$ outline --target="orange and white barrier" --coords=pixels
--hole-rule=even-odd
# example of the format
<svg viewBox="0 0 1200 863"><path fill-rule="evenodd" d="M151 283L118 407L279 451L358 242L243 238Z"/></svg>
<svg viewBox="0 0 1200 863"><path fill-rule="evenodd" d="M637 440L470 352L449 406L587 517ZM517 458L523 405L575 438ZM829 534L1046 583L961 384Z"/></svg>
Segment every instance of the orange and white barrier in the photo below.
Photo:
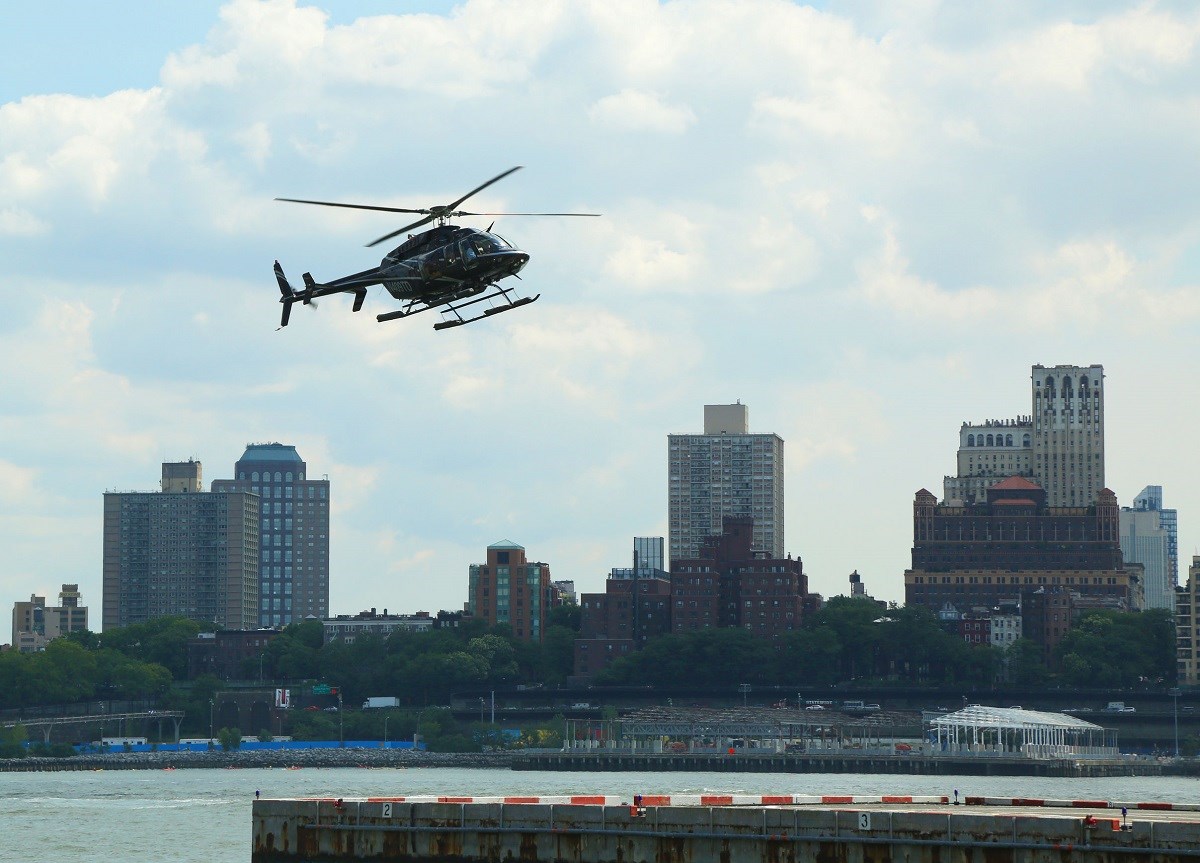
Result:
<svg viewBox="0 0 1200 863"><path fill-rule="evenodd" d="M1200 811L1200 803L1140 802L1123 802L1115 801L1024 798L974 797L969 796L964 798L965 805L1013 806L1019 807L1076 808L1124 810L1131 811Z"/></svg>
<svg viewBox="0 0 1200 863"><path fill-rule="evenodd" d="M479 804L524 804L620 806L639 805L643 807L695 806L754 806L907 804L944 804L950 802L947 796L892 796L783 795L709 794L665 795L642 794L626 796L596 795L514 796L406 796L365 798L366 802Z"/></svg>

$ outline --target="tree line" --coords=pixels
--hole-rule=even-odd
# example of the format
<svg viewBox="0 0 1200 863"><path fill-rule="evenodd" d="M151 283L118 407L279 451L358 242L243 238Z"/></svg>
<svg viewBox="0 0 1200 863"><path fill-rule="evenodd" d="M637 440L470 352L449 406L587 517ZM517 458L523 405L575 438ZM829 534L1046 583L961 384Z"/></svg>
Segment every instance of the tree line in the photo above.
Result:
<svg viewBox="0 0 1200 863"><path fill-rule="evenodd" d="M1023 639L1006 648L969 644L945 628L931 612L920 607L886 608L863 598L836 597L775 644L739 628L711 629L659 636L640 651L616 661L595 679L596 683L667 687L694 686L726 691L742 683L807 687L844 683L925 686L961 685L979 689L1001 684L1101 688L1172 685L1175 679L1175 636L1171 614L1157 610L1138 613L1092 612L1078 622L1048 659L1040 646ZM563 684L569 679L579 624L579 608L553 608L541 645L516 640L505 626L489 627L478 621L422 633L397 631L386 639L362 634L352 643L324 641L319 620L286 626L268 645L263 656L247 660L243 679L257 679L261 662L263 676L270 681L321 682L341 687L344 707L354 708L369 696L395 695L411 710L449 703L453 693L526 684ZM32 707L100 699L156 699L165 707L184 710L195 723L207 718L210 699L226 683L210 676L187 681L187 643L205 628L184 618L164 618L102 633L77 633L51 642L45 651L31 654L0 652L0 708Z"/></svg>

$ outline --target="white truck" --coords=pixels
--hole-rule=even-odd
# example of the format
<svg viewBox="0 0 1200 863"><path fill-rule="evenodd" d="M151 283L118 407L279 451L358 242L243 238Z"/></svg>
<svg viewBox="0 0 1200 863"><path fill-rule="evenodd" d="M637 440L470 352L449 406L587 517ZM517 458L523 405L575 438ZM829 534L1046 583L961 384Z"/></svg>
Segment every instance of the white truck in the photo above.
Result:
<svg viewBox="0 0 1200 863"><path fill-rule="evenodd" d="M1136 712L1136 708L1130 706L1126 706L1124 702L1120 701L1110 701L1104 709L1104 712L1115 713L1132 713Z"/></svg>
<svg viewBox="0 0 1200 863"><path fill-rule="evenodd" d="M383 697L369 697L362 705L362 709L385 708L396 708L400 706L400 699L397 697Z"/></svg>

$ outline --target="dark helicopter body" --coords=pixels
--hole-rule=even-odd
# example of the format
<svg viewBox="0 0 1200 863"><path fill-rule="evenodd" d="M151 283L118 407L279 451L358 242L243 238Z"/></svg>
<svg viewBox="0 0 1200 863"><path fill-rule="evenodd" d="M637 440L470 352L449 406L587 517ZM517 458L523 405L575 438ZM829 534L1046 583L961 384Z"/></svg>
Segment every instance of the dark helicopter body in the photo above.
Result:
<svg viewBox="0 0 1200 863"><path fill-rule="evenodd" d="M408 300L441 290L452 290L457 286L467 289L475 287L482 288L510 275L516 275L529 260L529 256L513 247L501 237L489 232L445 224L413 237L385 256L379 268L384 286L396 300Z"/></svg>
<svg viewBox="0 0 1200 863"><path fill-rule="evenodd" d="M458 326L534 302L540 295L516 299L513 288L501 287L499 281L518 274L528 261L530 256L489 231L446 224L448 218L465 215L596 215L592 214L478 214L452 211L466 198L518 169L512 168L450 205L417 210L290 199L279 200L363 209L424 213L427 217L376 240L372 246L416 226L437 220L437 226L412 236L385 256L378 267L325 283L317 283L305 272L303 290L293 290L276 260L275 271L284 307L280 327L288 325L291 306L297 302L310 306L315 298L336 293L354 293L353 312L361 309L368 287L379 283L397 300L406 303L402 309L377 315L377 321L394 320L434 308L453 314L435 325L435 330ZM491 299L499 302L473 317L463 318L461 309Z"/></svg>

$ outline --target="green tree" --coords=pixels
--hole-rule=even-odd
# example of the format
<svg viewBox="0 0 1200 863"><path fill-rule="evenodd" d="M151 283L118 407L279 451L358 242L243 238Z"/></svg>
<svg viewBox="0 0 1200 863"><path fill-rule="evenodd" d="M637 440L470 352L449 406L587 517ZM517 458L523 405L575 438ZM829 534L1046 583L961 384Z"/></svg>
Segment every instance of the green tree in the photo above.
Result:
<svg viewBox="0 0 1200 863"><path fill-rule="evenodd" d="M10 759L15 758L23 758L28 754L24 745L27 740L27 733L25 727L19 723L10 727L0 727L0 758Z"/></svg>
<svg viewBox="0 0 1200 863"><path fill-rule="evenodd" d="M577 633L581 630L582 612L580 606L572 604L565 604L550 608L547 613L545 622L547 629L556 626L563 627Z"/></svg>
<svg viewBox="0 0 1200 863"><path fill-rule="evenodd" d="M1013 684L1023 687L1036 687L1045 685L1050 680L1050 673L1047 667L1043 647L1027 638L1019 638L1007 647L1005 655L1008 677Z"/></svg>
<svg viewBox="0 0 1200 863"><path fill-rule="evenodd" d="M1054 657L1063 681L1071 685L1085 687L1126 688L1147 684L1159 686L1172 684L1175 679L1175 639L1173 619L1167 610L1156 609L1143 612L1094 611L1085 615L1067 633L1056 649Z"/></svg>
<svg viewBox="0 0 1200 863"><path fill-rule="evenodd" d="M217 739L223 751L229 752L239 749L242 741L242 735L240 730L236 728L223 727L217 733Z"/></svg>
<svg viewBox="0 0 1200 863"><path fill-rule="evenodd" d="M181 680L187 677L187 643L202 631L214 631L214 624L201 624L183 617L161 617L142 623L105 631L99 637L100 647L117 650L129 657L140 661L156 663L168 669L174 679Z"/></svg>

